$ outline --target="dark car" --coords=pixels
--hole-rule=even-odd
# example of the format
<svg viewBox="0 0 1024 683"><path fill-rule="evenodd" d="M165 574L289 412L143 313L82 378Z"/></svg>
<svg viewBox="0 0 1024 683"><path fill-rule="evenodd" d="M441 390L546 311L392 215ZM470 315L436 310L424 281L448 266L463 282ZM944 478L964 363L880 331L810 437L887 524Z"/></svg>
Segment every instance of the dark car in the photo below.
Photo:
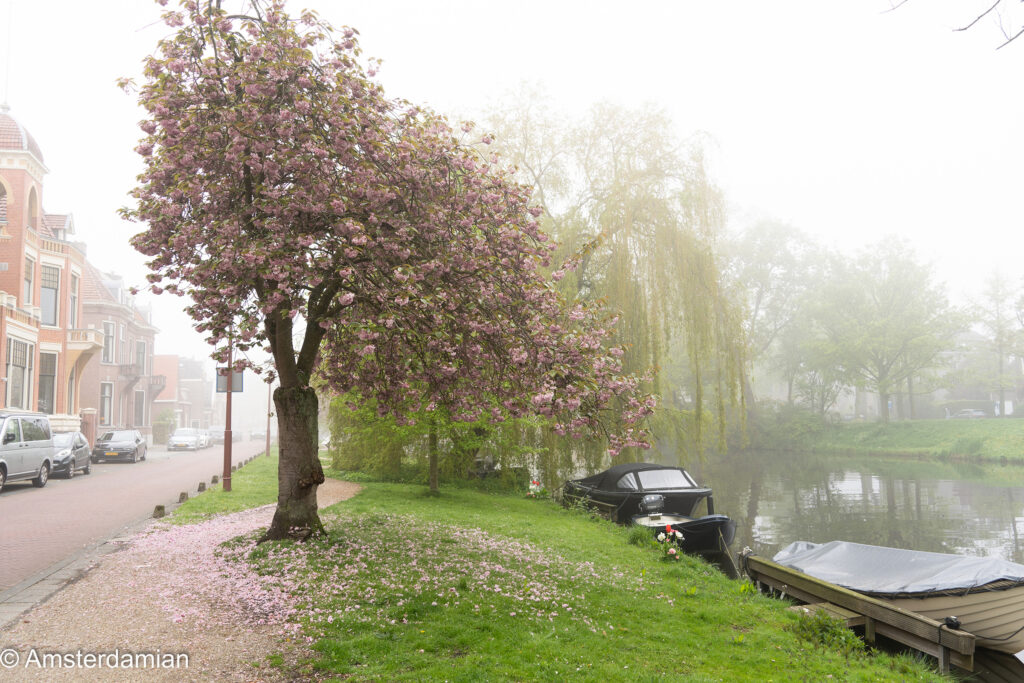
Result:
<svg viewBox="0 0 1024 683"><path fill-rule="evenodd" d="M635 515L642 513L641 503L646 495L657 494L663 498L663 512L692 517L698 504L712 495L712 489L701 486L682 468L646 463L629 463L614 466L596 475L566 482L563 488L563 502L568 505L581 505L596 509L619 523L630 523ZM713 507L709 500L709 508Z"/></svg>
<svg viewBox="0 0 1024 683"><path fill-rule="evenodd" d="M984 411L976 409L962 409L952 416L957 419L979 419L984 418L987 416Z"/></svg>
<svg viewBox="0 0 1024 683"><path fill-rule="evenodd" d="M142 460L146 460L147 446L146 441L138 430L112 430L104 433L98 438L92 451L92 461L96 463L107 460L125 460L133 463Z"/></svg>
<svg viewBox="0 0 1024 683"><path fill-rule="evenodd" d="M72 478L78 470L87 475L91 472L90 448L86 437L81 432L67 432L52 434L53 449L52 474L62 474L68 478Z"/></svg>

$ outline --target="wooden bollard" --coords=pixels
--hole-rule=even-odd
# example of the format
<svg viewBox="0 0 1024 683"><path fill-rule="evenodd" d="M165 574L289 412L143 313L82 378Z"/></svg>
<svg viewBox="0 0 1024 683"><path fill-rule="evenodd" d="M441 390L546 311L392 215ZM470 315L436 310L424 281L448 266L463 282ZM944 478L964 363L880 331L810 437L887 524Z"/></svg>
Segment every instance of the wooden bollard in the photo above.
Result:
<svg viewBox="0 0 1024 683"><path fill-rule="evenodd" d="M166 514L165 505L156 505L154 509L152 517L156 519L164 517Z"/></svg>
<svg viewBox="0 0 1024 683"><path fill-rule="evenodd" d="M200 481L198 485L198 492L203 492L206 490L206 486L205 482Z"/></svg>
<svg viewBox="0 0 1024 683"><path fill-rule="evenodd" d="M188 493L186 492L181 492L179 496L179 503L183 503L188 500Z"/></svg>
<svg viewBox="0 0 1024 683"><path fill-rule="evenodd" d="M232 464L231 471L233 472L237 471L237 466L233 465Z"/></svg>
<svg viewBox="0 0 1024 683"><path fill-rule="evenodd" d="M219 478L217 475L213 475L211 480L211 484L215 485L219 482Z"/></svg>

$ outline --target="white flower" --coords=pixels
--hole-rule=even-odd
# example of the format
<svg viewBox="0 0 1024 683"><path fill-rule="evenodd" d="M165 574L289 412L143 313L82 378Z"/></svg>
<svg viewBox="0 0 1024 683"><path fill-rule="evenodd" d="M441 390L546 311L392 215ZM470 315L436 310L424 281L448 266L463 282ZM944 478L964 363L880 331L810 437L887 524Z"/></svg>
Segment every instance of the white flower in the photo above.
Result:
<svg viewBox="0 0 1024 683"><path fill-rule="evenodd" d="M662 532L658 534L657 539L660 543L661 542L665 541L666 537L665 533L663 532Z"/></svg>
<svg viewBox="0 0 1024 683"><path fill-rule="evenodd" d="M683 538L683 534L679 531L674 531L676 538L681 539Z"/></svg>

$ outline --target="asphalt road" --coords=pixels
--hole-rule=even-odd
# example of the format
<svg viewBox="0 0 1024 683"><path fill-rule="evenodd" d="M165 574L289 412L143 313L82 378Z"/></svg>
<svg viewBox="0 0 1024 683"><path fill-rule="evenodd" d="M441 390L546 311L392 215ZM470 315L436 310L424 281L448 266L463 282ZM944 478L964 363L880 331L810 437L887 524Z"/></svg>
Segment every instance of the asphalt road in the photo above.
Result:
<svg viewBox="0 0 1024 683"><path fill-rule="evenodd" d="M55 563L99 542L119 535L125 528L151 516L155 505L177 503L181 491L194 492L201 481L209 485L212 476L221 474L223 467L223 447L219 445L196 452L169 452L160 447L151 447L146 460L135 463L109 463L93 464L89 476L79 473L71 480L54 477L41 489L34 487L30 481L7 483L0 493L0 592L18 584ZM236 441L231 451L236 464L264 450L265 441Z"/></svg>

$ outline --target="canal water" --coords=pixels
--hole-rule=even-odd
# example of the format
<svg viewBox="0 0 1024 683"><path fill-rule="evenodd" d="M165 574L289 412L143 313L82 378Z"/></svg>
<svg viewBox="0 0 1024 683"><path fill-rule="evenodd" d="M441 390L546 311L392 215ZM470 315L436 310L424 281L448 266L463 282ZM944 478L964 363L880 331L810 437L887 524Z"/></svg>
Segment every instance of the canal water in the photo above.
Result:
<svg viewBox="0 0 1024 683"><path fill-rule="evenodd" d="M684 465L700 482L713 487L716 512L729 515L738 522L734 552L750 547L759 555L767 557L796 539L817 542L840 540L928 551L999 557L1024 564L1024 467L910 459L889 459L776 452L743 452L708 458L707 463Z"/></svg>

